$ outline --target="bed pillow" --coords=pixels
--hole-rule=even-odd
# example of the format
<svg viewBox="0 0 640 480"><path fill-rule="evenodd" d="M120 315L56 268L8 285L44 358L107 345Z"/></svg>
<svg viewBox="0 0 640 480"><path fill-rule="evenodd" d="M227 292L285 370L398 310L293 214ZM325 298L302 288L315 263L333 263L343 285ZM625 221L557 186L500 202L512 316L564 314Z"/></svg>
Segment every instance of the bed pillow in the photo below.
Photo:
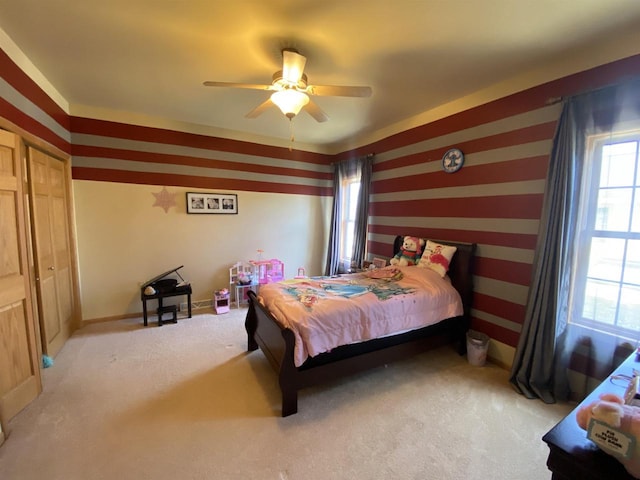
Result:
<svg viewBox="0 0 640 480"><path fill-rule="evenodd" d="M418 263L419 267L432 269L443 277L445 276L449 268L451 260L457 249L456 247L437 243L427 239L427 243L421 258Z"/></svg>

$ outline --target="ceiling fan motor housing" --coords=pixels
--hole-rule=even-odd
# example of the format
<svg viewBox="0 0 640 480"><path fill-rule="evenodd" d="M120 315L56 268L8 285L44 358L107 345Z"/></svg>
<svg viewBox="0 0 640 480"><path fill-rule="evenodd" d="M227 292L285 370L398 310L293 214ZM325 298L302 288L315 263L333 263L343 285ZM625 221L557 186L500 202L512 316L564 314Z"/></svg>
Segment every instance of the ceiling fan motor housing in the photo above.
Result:
<svg viewBox="0 0 640 480"><path fill-rule="evenodd" d="M272 85L280 87L284 89L289 88L296 88L302 90L306 90L308 83L307 75L303 73L300 79L296 85L292 85L284 79L282 69L273 74L272 79Z"/></svg>

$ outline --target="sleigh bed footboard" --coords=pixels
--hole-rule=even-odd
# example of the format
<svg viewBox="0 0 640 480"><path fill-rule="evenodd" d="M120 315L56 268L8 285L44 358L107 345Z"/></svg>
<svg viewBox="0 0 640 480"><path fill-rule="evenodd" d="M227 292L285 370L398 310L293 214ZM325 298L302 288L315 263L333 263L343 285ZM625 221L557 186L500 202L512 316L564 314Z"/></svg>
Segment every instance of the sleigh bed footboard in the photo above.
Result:
<svg viewBox="0 0 640 480"><path fill-rule="evenodd" d="M245 322L245 327L248 337L248 352L260 348L276 372L278 372L279 384L282 396L282 417L297 413L298 383L299 372L294 364L295 337L291 330L281 327L259 302L254 292L248 292L250 300L249 310Z"/></svg>

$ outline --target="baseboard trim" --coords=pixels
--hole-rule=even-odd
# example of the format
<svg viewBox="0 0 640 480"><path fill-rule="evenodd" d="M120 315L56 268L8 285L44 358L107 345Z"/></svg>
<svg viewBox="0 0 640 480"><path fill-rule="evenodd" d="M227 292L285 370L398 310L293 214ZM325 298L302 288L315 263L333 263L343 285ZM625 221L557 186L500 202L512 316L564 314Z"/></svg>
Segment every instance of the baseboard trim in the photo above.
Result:
<svg viewBox="0 0 640 480"><path fill-rule="evenodd" d="M90 319L83 319L82 323L84 324L100 323L114 321L127 319L132 318L142 318L144 313L140 312L138 313L120 315L105 317Z"/></svg>
<svg viewBox="0 0 640 480"><path fill-rule="evenodd" d="M82 325L115 321L128 319L133 318L138 318L142 319L143 315L143 312L136 313L119 315L90 319L86 319L82 321ZM212 308L210 299L207 306L198 306L197 308L193 308L193 301L192 304L192 308L195 312L196 309L199 313L204 313L208 311L213 311L213 306ZM180 309L179 312L184 313L186 312L186 307L184 307L184 310ZM148 315L155 315L155 310ZM235 303L233 307L235 308Z"/></svg>
<svg viewBox="0 0 640 480"><path fill-rule="evenodd" d="M487 356L487 361L505 370L510 371L511 369L511 365L497 359Z"/></svg>
<svg viewBox="0 0 640 480"><path fill-rule="evenodd" d="M515 353L515 348L494 339L491 339L489 343L488 353L487 357L490 362L506 370L511 370Z"/></svg>

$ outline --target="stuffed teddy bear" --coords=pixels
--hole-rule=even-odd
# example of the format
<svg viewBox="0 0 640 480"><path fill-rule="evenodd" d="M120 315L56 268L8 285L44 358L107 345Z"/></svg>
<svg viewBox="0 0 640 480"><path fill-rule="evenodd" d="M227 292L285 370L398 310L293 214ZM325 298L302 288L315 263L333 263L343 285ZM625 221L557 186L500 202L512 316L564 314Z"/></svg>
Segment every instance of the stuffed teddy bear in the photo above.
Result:
<svg viewBox="0 0 640 480"><path fill-rule="evenodd" d="M391 265L405 266L412 265L416 265L421 256L425 241L417 237L405 236L403 240L403 244L400 250L390 261Z"/></svg>
<svg viewBox="0 0 640 480"><path fill-rule="evenodd" d="M628 473L636 478L640 478L640 407L624 404L624 399L614 394L602 394L600 399L580 408L575 416L579 426L588 432L588 436L600 449L613 456L622 463Z"/></svg>

